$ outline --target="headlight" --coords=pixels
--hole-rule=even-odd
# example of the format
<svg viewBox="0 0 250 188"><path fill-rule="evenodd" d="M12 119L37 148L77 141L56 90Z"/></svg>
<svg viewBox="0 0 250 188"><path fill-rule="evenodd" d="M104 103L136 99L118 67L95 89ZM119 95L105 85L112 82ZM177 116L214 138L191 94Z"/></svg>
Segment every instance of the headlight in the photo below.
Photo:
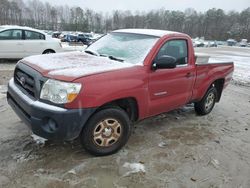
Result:
<svg viewBox="0 0 250 188"><path fill-rule="evenodd" d="M80 91L81 87L81 84L79 83L69 83L55 80L49 79L44 83L44 84L41 91L40 98L41 99L47 100L57 104L63 104L71 102L75 99Z"/></svg>

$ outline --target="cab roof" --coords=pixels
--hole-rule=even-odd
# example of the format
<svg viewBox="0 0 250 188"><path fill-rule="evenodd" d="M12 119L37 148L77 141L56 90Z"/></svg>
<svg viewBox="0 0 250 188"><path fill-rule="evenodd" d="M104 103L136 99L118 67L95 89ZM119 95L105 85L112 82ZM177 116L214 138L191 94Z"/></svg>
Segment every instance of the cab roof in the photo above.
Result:
<svg viewBox="0 0 250 188"><path fill-rule="evenodd" d="M119 33L127 33L140 34L153 36L158 37L162 37L166 35L173 34L183 34L181 33L172 31L164 30L148 29L118 29L120 30L116 30L112 32Z"/></svg>

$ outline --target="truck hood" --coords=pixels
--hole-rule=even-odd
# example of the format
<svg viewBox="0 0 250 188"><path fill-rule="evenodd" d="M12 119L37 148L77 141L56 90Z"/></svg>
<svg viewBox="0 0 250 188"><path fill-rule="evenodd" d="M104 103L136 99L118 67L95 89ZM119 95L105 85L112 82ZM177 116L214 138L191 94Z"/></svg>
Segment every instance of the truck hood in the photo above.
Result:
<svg viewBox="0 0 250 188"><path fill-rule="evenodd" d="M99 73L126 68L131 67L136 65L130 63L120 62L112 60L106 57L100 57L88 54L84 52L68 52L66 53L62 53L43 55L29 56L31 57L24 58L21 62L33 68L42 74L43 76L55 79L70 81L74 80L81 77Z"/></svg>

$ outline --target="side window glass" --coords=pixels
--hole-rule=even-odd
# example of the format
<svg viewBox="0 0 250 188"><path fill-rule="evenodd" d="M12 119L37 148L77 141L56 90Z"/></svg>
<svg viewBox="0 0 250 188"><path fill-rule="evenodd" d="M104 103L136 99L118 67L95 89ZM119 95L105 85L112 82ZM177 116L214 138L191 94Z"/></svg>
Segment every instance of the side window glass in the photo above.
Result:
<svg viewBox="0 0 250 188"><path fill-rule="evenodd" d="M22 30L8 30L1 32L0 35L0 40L22 40Z"/></svg>
<svg viewBox="0 0 250 188"><path fill-rule="evenodd" d="M29 31L25 31L25 39L28 40L45 40L45 36L42 34L37 32Z"/></svg>
<svg viewBox="0 0 250 188"><path fill-rule="evenodd" d="M188 54L187 41L185 40L172 40L167 42L162 46L157 55L157 58L159 58L164 55L175 57L177 61L177 65L186 65L188 62Z"/></svg>

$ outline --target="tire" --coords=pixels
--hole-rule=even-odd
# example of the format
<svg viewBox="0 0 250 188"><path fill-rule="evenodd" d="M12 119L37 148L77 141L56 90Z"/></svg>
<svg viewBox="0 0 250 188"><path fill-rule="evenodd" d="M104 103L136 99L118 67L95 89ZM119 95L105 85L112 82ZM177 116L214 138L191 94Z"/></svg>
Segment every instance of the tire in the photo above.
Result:
<svg viewBox="0 0 250 188"><path fill-rule="evenodd" d="M53 50L46 50L42 53L44 54L48 54L55 53L55 51Z"/></svg>
<svg viewBox="0 0 250 188"><path fill-rule="evenodd" d="M131 133L131 123L127 113L123 110L119 108L107 108L100 111L93 115L84 127L80 136L81 143L86 150L90 153L97 156L103 156L112 154L116 152L120 149L126 144Z"/></svg>
<svg viewBox="0 0 250 188"><path fill-rule="evenodd" d="M211 87L207 92L205 95L202 99L202 100L196 103L195 103L194 107L197 114L200 115L205 115L209 114L212 110L215 104L218 94L218 93L215 87Z"/></svg>

